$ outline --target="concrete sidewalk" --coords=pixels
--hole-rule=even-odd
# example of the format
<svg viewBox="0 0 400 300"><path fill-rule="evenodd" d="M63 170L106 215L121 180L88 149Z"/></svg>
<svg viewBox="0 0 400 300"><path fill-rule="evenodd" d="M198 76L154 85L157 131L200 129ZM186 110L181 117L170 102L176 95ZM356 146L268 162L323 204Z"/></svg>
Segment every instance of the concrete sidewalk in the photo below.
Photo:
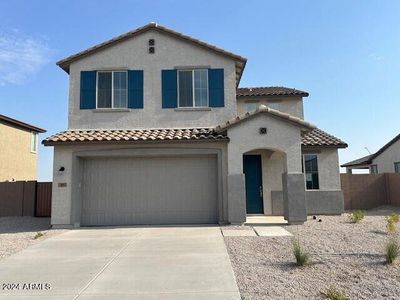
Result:
<svg viewBox="0 0 400 300"><path fill-rule="evenodd" d="M125 228L106 228L73 230L32 246L19 253L0 261L0 299L203 299L240 299L232 268L219 227L167 227ZM29 287L25 284L43 284ZM46 289L46 284L50 285L51 289Z"/></svg>

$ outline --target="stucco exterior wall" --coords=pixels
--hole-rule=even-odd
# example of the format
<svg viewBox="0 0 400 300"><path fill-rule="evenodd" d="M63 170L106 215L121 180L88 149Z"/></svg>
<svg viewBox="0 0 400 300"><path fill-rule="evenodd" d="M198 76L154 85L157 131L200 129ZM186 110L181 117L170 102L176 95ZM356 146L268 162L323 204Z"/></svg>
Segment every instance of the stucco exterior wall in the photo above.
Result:
<svg viewBox="0 0 400 300"><path fill-rule="evenodd" d="M243 164L242 155L247 152L258 149L264 149L277 150L286 154L285 172L292 173L301 173L301 140L300 129L296 126L272 116L265 114L259 114L239 124L233 126L226 131L230 140L228 147L228 155L229 161L228 170L229 174L243 174ZM260 134L258 130L262 127L267 127L267 134Z"/></svg>
<svg viewBox="0 0 400 300"><path fill-rule="evenodd" d="M234 61L224 56L220 55L154 30L150 30L136 37L120 43L74 62L70 66L70 83L68 129L109 128L119 129L130 128L149 128L210 127L222 123L236 115L236 90L235 67ZM180 111L173 109L162 109L161 70L178 68L181 67L224 68L225 100L225 107L219 108L212 108L208 110ZM84 70L128 70L144 70L144 109L132 109L128 111L116 112L93 110L80 110L80 72ZM148 54L148 39L155 39L155 54Z"/></svg>
<svg viewBox="0 0 400 300"><path fill-rule="evenodd" d="M303 154L317 154L319 184L320 190L328 191L333 190L341 190L340 177L339 165L338 154L338 149L334 148L319 148L321 149L309 150L303 150Z"/></svg>
<svg viewBox="0 0 400 300"><path fill-rule="evenodd" d="M400 162L400 140L398 140L372 161L372 164L376 164L378 168L378 173L394 173L394 163L396 162Z"/></svg>
<svg viewBox="0 0 400 300"><path fill-rule="evenodd" d="M304 119L303 105L303 101L302 97L285 97L270 96L266 97L251 97L241 98L237 100L237 109L239 115L243 114L247 112L247 106L246 108L247 103L254 103L256 102L258 106L263 105L269 106L267 105L271 102L279 102L280 110L285 113Z"/></svg>
<svg viewBox="0 0 400 300"><path fill-rule="evenodd" d="M0 122L0 181L23 180L35 180L37 177L37 153L31 153L31 133L29 130L25 130L6 124Z"/></svg>
<svg viewBox="0 0 400 300"><path fill-rule="evenodd" d="M123 155L137 155L139 150L142 156L150 155L154 152L160 151L161 155L172 155L176 156L188 154L194 151L197 153L213 151L219 153L219 163L218 172L221 182L218 186L221 200L220 214L220 223L228 222L229 218L228 212L227 193L227 150L226 143L201 142L197 143L174 143L155 143L127 144L80 145L76 146L72 145L68 146L54 146L54 153L53 183L52 202L52 213L51 224L55 227L66 227L79 226L79 221L81 213L81 205L79 204L82 172L82 164L81 162L83 155L87 157L99 155L109 157L117 157ZM65 171L61 173L57 170L64 166Z"/></svg>

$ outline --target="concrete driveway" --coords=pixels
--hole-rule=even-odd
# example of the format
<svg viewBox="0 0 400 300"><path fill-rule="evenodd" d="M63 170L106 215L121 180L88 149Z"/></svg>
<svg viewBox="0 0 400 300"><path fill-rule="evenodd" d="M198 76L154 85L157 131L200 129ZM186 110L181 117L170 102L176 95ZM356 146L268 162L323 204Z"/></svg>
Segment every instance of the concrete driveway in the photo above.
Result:
<svg viewBox="0 0 400 300"><path fill-rule="evenodd" d="M155 299L240 299L232 268L219 227L167 227L125 228L105 228L72 230L34 245L17 254L0 261L0 299Z"/></svg>

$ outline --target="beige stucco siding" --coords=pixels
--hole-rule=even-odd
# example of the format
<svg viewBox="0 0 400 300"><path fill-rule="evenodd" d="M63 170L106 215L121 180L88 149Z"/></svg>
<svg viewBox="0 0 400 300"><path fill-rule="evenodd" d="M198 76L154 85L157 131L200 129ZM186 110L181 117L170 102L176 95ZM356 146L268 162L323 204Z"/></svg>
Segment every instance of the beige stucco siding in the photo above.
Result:
<svg viewBox="0 0 400 300"><path fill-rule="evenodd" d="M393 144L389 147L381 154L374 159L373 158L372 164L376 164L378 168L378 173L394 173L394 163L396 162L400 162L400 139Z"/></svg>
<svg viewBox="0 0 400 300"><path fill-rule="evenodd" d="M338 149L334 148L322 148L314 150L304 150L303 154L317 154L319 184L320 190L326 191L335 190L341 190L338 155Z"/></svg>
<svg viewBox="0 0 400 300"><path fill-rule="evenodd" d="M69 122L67 126L71 129L100 128L174 128L210 127L222 123L236 115L236 93L235 62L228 58L197 46L156 31L152 30L138 36L86 57L74 62L70 66ZM225 107L199 111L177 111L173 109L162 109L161 70L178 68L181 67L224 68ZM144 70L144 109L132 109L128 112L95 112L91 110L80 110L80 72L86 70L128 70ZM155 54L148 54L148 39L155 39Z"/></svg>
<svg viewBox="0 0 400 300"><path fill-rule="evenodd" d="M20 129L0 122L0 181L23 180L35 180L37 176L36 172L37 154L31 152L31 131Z"/></svg>
<svg viewBox="0 0 400 300"><path fill-rule="evenodd" d="M257 103L257 105L264 105L268 106L272 102L279 103L279 110L285 113L304 119L303 106L303 102L302 97L285 97L270 96L266 97L253 97L241 98L237 100L237 109L239 115L243 114L247 112L247 103Z"/></svg>
<svg viewBox="0 0 400 300"><path fill-rule="evenodd" d="M260 114L234 126L228 129L228 136L230 139L228 146L229 170L229 174L243 174L243 166L242 155L247 152L258 149L263 149L278 150L286 155L285 171L289 173L301 173L301 141L300 128L280 119L266 114ZM262 127L267 127L267 134L260 134L258 130Z"/></svg>

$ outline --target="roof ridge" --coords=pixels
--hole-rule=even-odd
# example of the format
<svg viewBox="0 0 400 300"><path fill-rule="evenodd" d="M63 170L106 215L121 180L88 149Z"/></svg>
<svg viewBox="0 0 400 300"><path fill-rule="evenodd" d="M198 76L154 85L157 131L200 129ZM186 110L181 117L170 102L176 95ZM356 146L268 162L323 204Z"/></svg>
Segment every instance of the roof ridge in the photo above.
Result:
<svg viewBox="0 0 400 300"><path fill-rule="evenodd" d="M141 33L146 31L150 29L155 29L181 38L195 43L210 50L218 52L221 54L228 56L236 60L243 61L244 65L247 60L246 58L242 56L203 41L193 37L176 31L167 27L161 25L155 22L152 22L129 31L97 44L86 49L78 52L63 59L59 60L56 64L66 71L68 74L69 70L69 64L83 56L85 56L94 51L103 49L112 45L116 42L119 42Z"/></svg>
<svg viewBox="0 0 400 300"><path fill-rule="evenodd" d="M314 129L317 127L310 123L305 121L302 119L291 115L287 113L284 113L278 110L272 109L264 105L260 105L257 109L243 114L242 115L238 115L222 124L216 126L215 129L216 132L221 132L234 125L252 117L261 113L267 113L281 118L294 123L303 127L310 129Z"/></svg>

